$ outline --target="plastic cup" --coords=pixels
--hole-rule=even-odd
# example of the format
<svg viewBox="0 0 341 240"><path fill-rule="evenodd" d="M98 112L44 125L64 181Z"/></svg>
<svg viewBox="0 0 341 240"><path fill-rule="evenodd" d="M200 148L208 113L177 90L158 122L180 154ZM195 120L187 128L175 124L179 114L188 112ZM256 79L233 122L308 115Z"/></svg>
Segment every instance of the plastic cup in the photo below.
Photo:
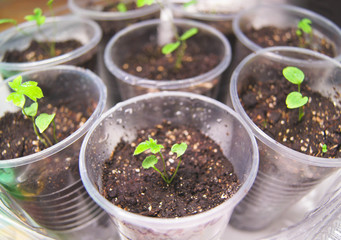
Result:
<svg viewBox="0 0 341 240"><path fill-rule="evenodd" d="M341 64L335 60L326 56L313 51L301 48L291 47L274 47L272 48L264 49L251 54L240 63L232 75L230 87L230 93L234 109L236 110L251 128L257 139L260 155L260 165L258 174L255 182L249 193L236 208L231 219L231 225L237 228L247 230L260 230L270 225L274 220L279 218L284 211L304 196L319 183L341 167L341 158L330 159L315 157L295 151L274 140L261 130L249 117L241 105L239 98L239 92L243 86L248 86L251 77L254 81L261 81L265 82L269 80L269 76L277 75L285 66L297 66L309 77L305 80L312 89L319 92L324 96L330 97L333 102L340 107L340 96L336 93L341 91L340 86Z"/></svg>
<svg viewBox="0 0 341 240"><path fill-rule="evenodd" d="M55 66L45 70L29 71L22 73L23 81L37 81L44 94L44 101L53 105L61 98L65 99L65 106L77 113L88 109L92 112L90 117L79 129L63 140L44 150L27 156L0 161L0 184L12 198L0 199L8 205L8 200L12 207L17 205L19 209L10 209L15 213L25 212L38 224L50 230L63 231L74 229L90 222L103 212L89 196L86 191L80 178L78 166L78 154L83 137L90 127L101 114L104 108L106 97L106 87L97 75L88 70L72 66ZM13 76L0 84L1 93L6 96L10 93L8 82L13 80L17 76ZM0 106L0 115L11 109L6 105L13 105L12 103L3 101ZM10 173L13 178L9 182L5 175ZM24 219L25 222L30 223L30 219Z"/></svg>
<svg viewBox="0 0 341 240"><path fill-rule="evenodd" d="M234 206L245 196L252 184L257 171L258 161L258 151L254 137L237 114L224 104L210 98L195 94L183 92L161 92L143 95L122 102L107 111L93 126L83 141L80 157L80 169L82 181L91 196L111 217L121 235L122 239L205 239L219 239L226 227ZM109 156L117 144L123 139L128 142L134 140L139 129L150 127L160 123L163 119L171 121L174 126L187 123L199 129L214 140L221 146L225 155L232 163L241 183L241 187L234 196L218 206L208 211L190 216L178 218L158 218L148 217L128 212L116 206L107 200L101 195L102 183L102 165Z"/></svg>
<svg viewBox="0 0 341 240"><path fill-rule="evenodd" d="M311 25L315 34L328 40L335 46L335 59L341 59L341 31L338 26L323 16L303 8L295 6L282 4L274 4L270 5L262 5L247 9L238 13L233 22L233 30L238 40L236 51L236 56L239 62L246 56L252 52L262 49L262 47L258 45L245 35L245 31L253 26L256 30L267 26L273 26L281 28L290 27L296 28L299 21L304 18L310 19L312 23Z"/></svg>
<svg viewBox="0 0 341 240"><path fill-rule="evenodd" d="M13 27L0 33L0 60L2 60L6 51L11 50L23 50L29 46L30 42L34 39L41 41L64 41L72 39L79 41L84 45L68 53L58 56L43 60L32 62L16 63L18 62L6 62L0 61L0 73L6 78L20 72L31 70L39 70L45 68L50 68L51 66L64 64L81 66L81 67L90 69L96 73L98 68L96 59L97 47L101 39L102 35L101 29L97 23L91 20L81 18L72 16L60 16L56 17L47 18L44 24L38 29L34 22L26 22L18 25L19 30L15 27Z"/></svg>
<svg viewBox="0 0 341 240"><path fill-rule="evenodd" d="M136 38L141 43L149 41L154 43L157 47L157 40L156 35L157 29L161 20L149 20L134 24L118 32L109 42L105 50L104 59L106 67L111 74L112 78L116 79L122 99L125 100L132 97L150 92L167 91L185 91L204 95L212 97L216 97L221 75L224 70L228 67L231 57L231 50L229 42L220 32L206 24L184 19L175 19L174 22L177 27L188 29L192 27L197 27L199 31L195 38L203 37L208 38L212 48L205 48L205 52L218 54L220 60L219 64L210 71L194 77L178 80L172 80L168 79L160 80L147 79L132 75L121 69L121 66L127 57L133 55L140 50L142 44L136 44Z"/></svg>
<svg viewBox="0 0 341 240"><path fill-rule="evenodd" d="M252 7L257 4L260 0L248 0L243 2L231 0L220 1L218 0L214 1L210 0L199 1L189 6L184 6L184 1L178 1L174 0L170 2L170 6L175 16L179 18L187 18L199 21L201 21L214 27L220 31L227 36L232 37L233 33L232 26L232 22L238 12L246 8Z"/></svg>

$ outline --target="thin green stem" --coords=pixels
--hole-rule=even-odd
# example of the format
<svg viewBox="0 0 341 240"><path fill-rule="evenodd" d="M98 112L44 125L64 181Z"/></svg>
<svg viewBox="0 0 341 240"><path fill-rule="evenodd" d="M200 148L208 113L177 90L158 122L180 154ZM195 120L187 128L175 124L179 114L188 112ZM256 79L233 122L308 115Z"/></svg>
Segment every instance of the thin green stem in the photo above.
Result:
<svg viewBox="0 0 341 240"><path fill-rule="evenodd" d="M181 160L182 161L180 156L179 161L177 167L170 180L169 181L169 185L171 183L176 175L181 164Z"/></svg>
<svg viewBox="0 0 341 240"><path fill-rule="evenodd" d="M299 121L301 121L301 120L304 115L303 106L301 107L299 107Z"/></svg>
<svg viewBox="0 0 341 240"><path fill-rule="evenodd" d="M163 163L163 168L164 176L166 176L168 180L167 174L166 171L166 166L164 158L162 154L160 153L162 152L159 152L161 159Z"/></svg>
<svg viewBox="0 0 341 240"><path fill-rule="evenodd" d="M182 64L182 59L184 55L185 51L185 50L187 47L187 45L185 41L181 41L181 43L179 49L178 48L177 53L175 67L177 69L181 68Z"/></svg>
<svg viewBox="0 0 341 240"><path fill-rule="evenodd" d="M58 141L56 137L56 126L54 118L52 122L53 124L53 135L55 143L58 143Z"/></svg>
<svg viewBox="0 0 341 240"><path fill-rule="evenodd" d="M160 174L164 181L168 184L170 183L168 178L162 174L162 173L159 169L154 166L153 165L153 169L157 171L159 174L160 172Z"/></svg>
<svg viewBox="0 0 341 240"><path fill-rule="evenodd" d="M47 141L50 146L54 145L53 144L47 135L43 132L44 133L41 133L43 136Z"/></svg>

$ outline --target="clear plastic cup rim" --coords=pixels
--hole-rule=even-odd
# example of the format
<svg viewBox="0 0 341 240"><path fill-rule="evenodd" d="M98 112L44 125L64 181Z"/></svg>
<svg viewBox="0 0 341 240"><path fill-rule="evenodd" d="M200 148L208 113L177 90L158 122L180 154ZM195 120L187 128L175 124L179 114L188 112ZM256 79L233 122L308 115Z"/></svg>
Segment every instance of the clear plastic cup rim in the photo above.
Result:
<svg viewBox="0 0 341 240"><path fill-rule="evenodd" d="M91 27L94 31L93 37L84 45L68 53L58 56L38 61L32 62L18 63L0 62L0 69L11 71L21 71L30 70L36 68L40 69L54 65L62 64L68 61L78 58L97 46L102 38L102 31L99 25L95 21L88 19L78 17L74 16L60 16L56 17L52 17L46 18L45 25L50 24L56 24L65 22L68 23L81 24L85 24ZM4 40L9 41L11 40L5 38L10 38L18 32L17 27L13 27L0 33L0 39ZM18 29L19 28L24 30L30 28L36 28L35 22L25 22L18 25ZM70 40L72 37L70 35ZM0 40L0 45L2 41Z"/></svg>
<svg viewBox="0 0 341 240"><path fill-rule="evenodd" d="M81 16L93 19L93 20L104 21L116 21L132 19L142 17L150 14L155 13L160 10L158 4L154 4L140 8L132 10L129 10L125 12L105 12L91 9L83 8L76 4L75 0L68 0L68 6L72 12Z"/></svg>
<svg viewBox="0 0 341 240"><path fill-rule="evenodd" d="M313 20L311 21L317 21L324 24L328 28L333 30L339 37L341 40L341 29L335 24L331 21L325 17L321 15L307 9L296 6L283 4L263 4L251 8L245 9L239 12L235 17L233 21L232 26L234 32L238 40L246 46L253 51L257 51L263 48L252 41L246 36L240 28L241 19L242 19L249 14L263 9L273 9L273 14L276 14L276 10L285 10L289 12L293 12L302 15L302 18L306 17ZM341 50L338 55L333 58L341 60Z"/></svg>
<svg viewBox="0 0 341 240"><path fill-rule="evenodd" d="M104 113L92 126L86 135L83 141L80 153L80 157L79 166L81 178L85 187L91 198L107 212L110 216L120 216L127 221L152 224L157 224L157 226L166 228L170 224L174 224L185 227L197 225L196 221L205 221L205 219L214 215L220 212L225 212L232 211L235 206L242 200L250 189L256 177L259 163L259 156L257 143L253 133L244 120L232 109L226 105L206 96L185 92L170 91L172 92L162 91L164 92L149 93L128 99L128 100L119 103ZM159 98L163 98L166 97L176 97L200 100L219 107L235 118L243 126L249 137L251 142L251 147L253 151L252 158L253 159L250 173L244 183L236 193L228 200L214 208L204 212L189 216L178 218L158 218L148 217L126 211L116 206L103 197L92 183L87 174L85 153L87 145L92 133L101 123L105 119L117 111L125 107L146 99Z"/></svg>
<svg viewBox="0 0 341 240"><path fill-rule="evenodd" d="M16 167L35 162L48 157L59 152L67 147L84 135L95 121L101 114L104 109L106 100L107 92L106 87L100 78L90 70L77 67L70 65L59 65L57 66L53 66L48 69L27 71L13 76L0 83L0 88L5 84L11 81L19 75L25 76L33 74L38 74L42 72L48 72L59 71L61 72L66 71L79 73L81 75L85 74L94 82L97 88L99 95L98 103L96 107L91 115L85 123L78 129L68 137L64 139L56 144L48 148L36 153L23 157L5 160L0 160L0 168L7 168Z"/></svg>
<svg viewBox="0 0 341 240"><path fill-rule="evenodd" d="M224 53L220 62L216 67L207 72L195 77L178 80L152 80L135 76L124 71L113 62L111 55L111 50L116 42L122 37L135 31L136 30L147 27L156 26L160 23L160 19L152 19L133 24L120 31L111 38L106 47L104 53L104 61L107 68L115 77L128 84L135 85L147 88L167 90L175 90L188 87L205 82L210 81L220 75L229 65L231 61L231 45L223 34L214 28L206 24L195 21L184 19L174 19L174 23L177 25L182 25L196 27L200 30L203 29L204 31L216 36L221 42L224 48Z"/></svg>
<svg viewBox="0 0 341 240"><path fill-rule="evenodd" d="M325 61L330 61L331 63L341 69L341 63L332 58L311 50L295 47L268 47L270 48L265 48L252 53L242 60L239 64L235 69L231 77L230 88L230 94L233 106L237 113L248 123L257 139L272 149L278 152L285 153L285 155L300 162L310 165L324 167L341 167L341 158L328 159L324 158L311 156L294 150L276 141L263 132L251 119L247 114L243 108L239 100L237 88L238 77L240 72L243 70L244 66L248 64L249 61L254 59L261 55L268 54L280 56L275 53L278 52L298 52L304 55L310 55Z"/></svg>

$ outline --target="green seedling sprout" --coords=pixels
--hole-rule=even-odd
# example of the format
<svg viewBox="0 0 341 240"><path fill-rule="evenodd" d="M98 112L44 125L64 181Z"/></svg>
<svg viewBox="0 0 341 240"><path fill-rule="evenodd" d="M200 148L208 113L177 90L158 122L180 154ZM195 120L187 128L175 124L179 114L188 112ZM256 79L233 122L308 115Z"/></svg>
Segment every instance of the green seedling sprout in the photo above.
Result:
<svg viewBox="0 0 341 240"><path fill-rule="evenodd" d="M302 47L304 47L304 39L303 34L309 34L309 36L310 42L311 42L313 38L313 34L311 24L312 24L311 20L307 18L302 18L297 25L296 35L299 37L300 45Z"/></svg>
<svg viewBox="0 0 341 240"><path fill-rule="evenodd" d="M182 66L182 62L187 46L186 40L187 40L198 33L198 28L191 28L183 33L180 37L176 30L174 32L175 38L176 40L163 46L161 50L164 55L170 54L176 50L177 50L176 55L175 68L179 70ZM162 3L160 1L152 0L137 0L137 6L140 7L147 5L150 5L156 2L160 5L161 9L163 7ZM174 25L173 29L176 29Z"/></svg>
<svg viewBox="0 0 341 240"><path fill-rule="evenodd" d="M298 68L296 67L289 66L287 67L282 70L284 77L290 82L297 85L298 87L298 91L296 91L292 92L287 95L286 102L287 108L292 109L299 108L299 121L302 121L301 120L304 115L303 107L308 101L308 97L306 96L303 97L300 91L300 86L303 81L305 77L304 73Z"/></svg>
<svg viewBox="0 0 341 240"><path fill-rule="evenodd" d="M22 76L18 75L13 81L8 83L10 87L15 91L10 93L6 99L6 101L12 102L13 104L22 109L22 113L28 118L32 121L34 131L40 141L47 147L53 145L52 141L49 138L44 132L52 122L53 125L53 134L54 140L57 144L56 133L56 128L54 120L55 113L52 114L42 113L37 117L38 108L38 104L37 100L43 97L43 93L40 87L37 87L38 83L34 81L30 81L22 82ZM25 108L26 96L34 102L29 106Z"/></svg>
<svg viewBox="0 0 341 240"><path fill-rule="evenodd" d="M43 15L42 10L41 8L35 8L33 11L34 14L33 15L29 15L25 16L25 20L30 21L36 22L36 25L39 27L43 24L45 23L46 17Z"/></svg>
<svg viewBox="0 0 341 240"><path fill-rule="evenodd" d="M324 144L322 146L322 152L325 153L328 151L327 146L328 145Z"/></svg>
<svg viewBox="0 0 341 240"><path fill-rule="evenodd" d="M183 142L180 144L174 144L171 149L172 152L177 154L177 158L179 158L179 160L178 164L174 173L169 177L166 171L166 165L165 160L161 152L161 149L164 149L163 145L157 144L157 140L155 140L151 138L148 139L150 140L147 140L139 144L136 148L133 155L137 155L148 150L150 150L150 152L154 155L147 156L142 163L142 167L146 169L152 168L160 174L162 178L167 184L171 184L174 178L178 171L179 167L181 163L181 157L185 152L187 148L187 144ZM163 172L160 171L155 165L157 164L158 160L156 154L160 154L159 155L163 163Z"/></svg>
<svg viewBox="0 0 341 240"><path fill-rule="evenodd" d="M119 2L121 3L118 3L116 7L118 11L123 13L126 12L127 12L127 7L125 3L123 2Z"/></svg>
<svg viewBox="0 0 341 240"><path fill-rule="evenodd" d="M185 8L195 4L199 1L196 0L192 0L183 4L183 8L184 6Z"/></svg>

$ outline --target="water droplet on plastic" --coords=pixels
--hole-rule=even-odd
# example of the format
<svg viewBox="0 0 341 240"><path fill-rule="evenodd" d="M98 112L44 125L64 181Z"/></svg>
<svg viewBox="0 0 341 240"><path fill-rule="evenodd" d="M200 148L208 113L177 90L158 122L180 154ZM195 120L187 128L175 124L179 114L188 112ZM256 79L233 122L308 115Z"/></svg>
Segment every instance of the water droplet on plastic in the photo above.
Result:
<svg viewBox="0 0 341 240"><path fill-rule="evenodd" d="M222 119L218 118L216 121L219 123L223 122L222 121Z"/></svg>
<svg viewBox="0 0 341 240"><path fill-rule="evenodd" d="M132 114L133 113L133 109L131 108L129 108L124 111L126 114Z"/></svg>
<svg viewBox="0 0 341 240"><path fill-rule="evenodd" d="M122 122L122 118L121 120L120 118L116 120L116 122L118 125L122 124L123 120Z"/></svg>
<svg viewBox="0 0 341 240"><path fill-rule="evenodd" d="M206 127L207 129L211 129L211 127L208 123Z"/></svg>
<svg viewBox="0 0 341 240"><path fill-rule="evenodd" d="M174 114L177 116L183 115L182 114L182 112L180 111L178 111Z"/></svg>

